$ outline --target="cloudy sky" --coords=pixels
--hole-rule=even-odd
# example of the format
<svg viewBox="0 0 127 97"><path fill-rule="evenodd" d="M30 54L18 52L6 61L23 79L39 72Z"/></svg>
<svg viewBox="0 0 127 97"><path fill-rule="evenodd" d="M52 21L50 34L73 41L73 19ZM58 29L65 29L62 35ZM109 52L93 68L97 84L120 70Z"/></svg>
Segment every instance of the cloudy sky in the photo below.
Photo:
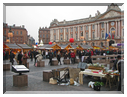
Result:
<svg viewBox="0 0 127 97"><path fill-rule="evenodd" d="M107 10L107 6L6 6L6 21L3 21L9 24L7 25L11 25L15 24L16 26L20 26L24 25L27 30L29 35L33 37L35 40L35 42L38 42L38 33L39 27L49 27L53 19L57 19L59 21L63 21L65 19L67 21L79 19L86 18L90 17L88 16L90 15L95 16L95 12L96 14L98 9L101 12L99 13L103 13ZM122 9L120 10L124 10L124 4L123 6L118 6Z"/></svg>

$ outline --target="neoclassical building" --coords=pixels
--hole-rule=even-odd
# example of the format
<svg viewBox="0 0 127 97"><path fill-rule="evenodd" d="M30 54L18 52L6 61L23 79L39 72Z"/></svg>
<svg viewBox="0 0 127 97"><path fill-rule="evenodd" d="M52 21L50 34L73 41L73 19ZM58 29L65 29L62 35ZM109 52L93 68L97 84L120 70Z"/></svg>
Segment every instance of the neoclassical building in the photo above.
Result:
<svg viewBox="0 0 127 97"><path fill-rule="evenodd" d="M101 14L98 10L97 13L92 18L91 14L88 18L86 18L70 21L60 21L60 22L56 19L53 20L50 24L50 40L51 42L55 42L58 44L70 44L69 40L70 38L74 38L74 42L73 45L75 45L80 44L78 45L87 44L92 46L96 45L101 46L109 46L113 43L123 43L124 41L124 11L121 11L121 10L117 4L112 3L112 4L108 6L106 12L105 12ZM110 32L111 37L108 37L106 40L105 37L106 33L109 34Z"/></svg>

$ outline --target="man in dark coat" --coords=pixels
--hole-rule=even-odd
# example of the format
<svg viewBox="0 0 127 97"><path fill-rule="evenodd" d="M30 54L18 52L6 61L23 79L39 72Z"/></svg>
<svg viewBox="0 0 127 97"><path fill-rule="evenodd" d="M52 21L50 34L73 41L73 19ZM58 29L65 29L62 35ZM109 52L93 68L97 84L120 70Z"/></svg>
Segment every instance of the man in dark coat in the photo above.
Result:
<svg viewBox="0 0 127 97"><path fill-rule="evenodd" d="M30 56L32 62L33 60L33 53L30 49Z"/></svg>
<svg viewBox="0 0 127 97"><path fill-rule="evenodd" d="M61 58L60 52L58 52L57 56L58 64L60 61L60 65L62 65L61 62L60 58Z"/></svg>
<svg viewBox="0 0 127 97"><path fill-rule="evenodd" d="M40 53L36 51L38 50L36 50L33 52L35 61L34 64L35 67L36 59L37 59L36 55Z"/></svg>
<svg viewBox="0 0 127 97"><path fill-rule="evenodd" d="M92 61L91 56L87 57L88 58L84 61L87 63L89 63L93 64Z"/></svg>
<svg viewBox="0 0 127 97"><path fill-rule="evenodd" d="M14 56L13 50L10 55L10 60L13 66L14 60L15 54Z"/></svg>
<svg viewBox="0 0 127 97"><path fill-rule="evenodd" d="M49 51L48 55L49 57L49 64L52 65L52 60L53 56L52 51L53 50Z"/></svg>
<svg viewBox="0 0 127 97"><path fill-rule="evenodd" d="M22 55L23 57L21 50L19 54L18 53L18 57L19 65L23 64L22 63Z"/></svg>

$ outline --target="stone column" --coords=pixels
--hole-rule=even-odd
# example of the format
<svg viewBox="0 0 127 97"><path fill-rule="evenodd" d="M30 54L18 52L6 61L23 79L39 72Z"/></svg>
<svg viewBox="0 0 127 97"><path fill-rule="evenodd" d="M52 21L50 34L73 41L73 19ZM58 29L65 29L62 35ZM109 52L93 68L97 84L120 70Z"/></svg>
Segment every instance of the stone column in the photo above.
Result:
<svg viewBox="0 0 127 97"><path fill-rule="evenodd" d="M89 40L91 40L91 24L89 24Z"/></svg>
<svg viewBox="0 0 127 97"><path fill-rule="evenodd" d="M105 40L106 30L106 22L104 22L104 38Z"/></svg>
<svg viewBox="0 0 127 97"><path fill-rule="evenodd" d="M53 29L50 29L50 41L53 42Z"/></svg>
<svg viewBox="0 0 127 97"><path fill-rule="evenodd" d="M109 23L107 21L107 34L109 34Z"/></svg>
<svg viewBox="0 0 127 97"><path fill-rule="evenodd" d="M67 29L69 30L68 35L68 39L70 39L70 27Z"/></svg>
<svg viewBox="0 0 127 97"><path fill-rule="evenodd" d="M95 39L97 39L97 22L95 25Z"/></svg>
<svg viewBox="0 0 127 97"><path fill-rule="evenodd" d="M117 36L117 19L116 21L116 25L115 36L114 38L118 37Z"/></svg>
<svg viewBox="0 0 127 97"><path fill-rule="evenodd" d="M75 30L73 25L73 37L75 40Z"/></svg>
<svg viewBox="0 0 127 97"><path fill-rule="evenodd" d="M65 40L65 27L64 29L64 42Z"/></svg>
<svg viewBox="0 0 127 97"><path fill-rule="evenodd" d="M78 27L78 42L79 40L79 25Z"/></svg>
<svg viewBox="0 0 127 97"><path fill-rule="evenodd" d="M59 40L59 27L58 29L58 42Z"/></svg>
<svg viewBox="0 0 127 97"><path fill-rule="evenodd" d="M83 30L83 36L85 39L85 28L84 30L85 26L84 25L82 26ZM83 38L83 40L84 40L84 39Z"/></svg>
<svg viewBox="0 0 127 97"><path fill-rule="evenodd" d="M118 22L118 36L117 34L118 38L120 38L120 27L121 29L120 24L120 19Z"/></svg>
<svg viewBox="0 0 127 97"><path fill-rule="evenodd" d="M100 27L98 22L98 38L100 38Z"/></svg>

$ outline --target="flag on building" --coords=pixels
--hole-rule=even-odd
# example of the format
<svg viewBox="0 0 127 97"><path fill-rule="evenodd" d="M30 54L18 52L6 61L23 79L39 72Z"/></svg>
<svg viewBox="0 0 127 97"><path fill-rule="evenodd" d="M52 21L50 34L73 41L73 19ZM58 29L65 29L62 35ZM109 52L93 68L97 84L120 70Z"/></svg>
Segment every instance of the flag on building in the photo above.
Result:
<svg viewBox="0 0 127 97"><path fill-rule="evenodd" d="M114 34L112 34L112 39L114 39Z"/></svg>
<svg viewBox="0 0 127 97"><path fill-rule="evenodd" d="M108 36L109 36L106 32L105 38L106 40Z"/></svg>
<svg viewBox="0 0 127 97"><path fill-rule="evenodd" d="M111 38L111 33L109 31L109 38Z"/></svg>

